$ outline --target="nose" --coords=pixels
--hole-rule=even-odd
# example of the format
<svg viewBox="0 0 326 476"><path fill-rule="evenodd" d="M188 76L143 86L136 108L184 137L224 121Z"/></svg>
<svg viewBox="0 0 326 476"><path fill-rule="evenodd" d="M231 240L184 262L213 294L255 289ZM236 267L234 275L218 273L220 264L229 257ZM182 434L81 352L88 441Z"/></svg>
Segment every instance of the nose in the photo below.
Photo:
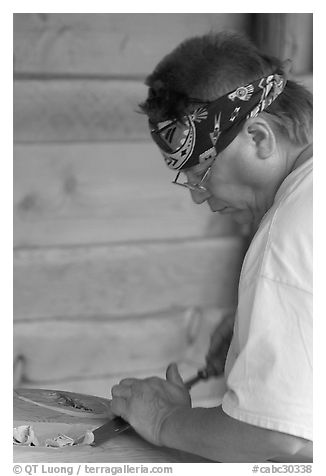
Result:
<svg viewBox="0 0 326 476"><path fill-rule="evenodd" d="M212 194L208 191L201 191L191 190L190 193L191 193L191 197L194 203L199 204L201 204L207 200L211 195Z"/></svg>

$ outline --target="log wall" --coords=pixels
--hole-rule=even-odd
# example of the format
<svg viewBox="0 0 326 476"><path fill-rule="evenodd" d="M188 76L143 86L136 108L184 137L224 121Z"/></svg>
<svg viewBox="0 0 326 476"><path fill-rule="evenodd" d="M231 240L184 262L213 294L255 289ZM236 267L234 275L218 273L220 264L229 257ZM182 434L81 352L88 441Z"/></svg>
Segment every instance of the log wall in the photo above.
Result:
<svg viewBox="0 0 326 476"><path fill-rule="evenodd" d="M135 14L15 13L14 19L14 385L63 389L108 396L111 385L126 376L164 375L165 367L173 360L178 362L184 377L189 377L203 365L211 331L224 315L236 308L237 284L245 247L245 240L239 228L230 218L211 214L206 206L194 206L185 190L169 185L174 176L164 165L156 146L150 142L145 118L138 111L138 105L146 96L144 80L160 59L185 38L212 30L230 29L249 33L251 14ZM222 379L197 386L192 392L196 402L216 400L224 388Z"/></svg>

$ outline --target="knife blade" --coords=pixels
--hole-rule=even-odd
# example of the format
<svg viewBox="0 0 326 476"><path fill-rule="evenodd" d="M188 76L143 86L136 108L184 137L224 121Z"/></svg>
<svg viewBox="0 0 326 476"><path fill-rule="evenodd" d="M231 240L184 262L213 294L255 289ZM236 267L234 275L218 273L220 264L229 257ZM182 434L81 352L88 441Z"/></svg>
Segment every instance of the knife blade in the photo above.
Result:
<svg viewBox="0 0 326 476"><path fill-rule="evenodd" d="M96 446L116 436L132 427L128 422L117 416L91 431L93 435L93 439L92 443L85 443L85 434L82 435L75 439L73 445L85 444L89 444L92 446Z"/></svg>
<svg viewBox="0 0 326 476"><path fill-rule="evenodd" d="M122 418L117 416L112 419L101 426L93 430L94 440L91 445L93 446L97 446L106 441L110 439L131 428L130 424Z"/></svg>

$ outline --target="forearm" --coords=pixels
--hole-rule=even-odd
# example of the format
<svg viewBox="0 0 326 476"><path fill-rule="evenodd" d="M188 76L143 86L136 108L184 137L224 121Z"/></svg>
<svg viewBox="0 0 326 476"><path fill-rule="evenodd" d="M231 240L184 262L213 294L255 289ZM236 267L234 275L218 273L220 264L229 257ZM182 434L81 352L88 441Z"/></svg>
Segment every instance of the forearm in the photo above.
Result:
<svg viewBox="0 0 326 476"><path fill-rule="evenodd" d="M247 424L231 418L223 412L221 407L207 409L203 408L179 408L169 417L165 421L162 426L160 435L161 443L165 446L193 453L212 460L222 462L260 462L290 456L301 450L305 444L305 440L288 435Z"/></svg>

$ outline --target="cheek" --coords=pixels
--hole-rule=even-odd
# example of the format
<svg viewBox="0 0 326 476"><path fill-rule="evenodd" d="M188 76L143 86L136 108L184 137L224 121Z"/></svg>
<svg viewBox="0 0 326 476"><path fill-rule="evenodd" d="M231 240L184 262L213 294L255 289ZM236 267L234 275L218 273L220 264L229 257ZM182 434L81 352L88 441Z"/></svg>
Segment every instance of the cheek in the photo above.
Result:
<svg viewBox="0 0 326 476"><path fill-rule="evenodd" d="M247 141L242 138L244 137L240 134L221 154L221 160L219 164L220 168L220 176L224 182L229 182L230 184L241 185L249 185L257 180L257 175L259 172L255 166L256 162L253 158L254 151Z"/></svg>
<svg viewBox="0 0 326 476"><path fill-rule="evenodd" d="M247 186L233 183L230 181L226 183L215 184L211 189L212 197L216 202L224 203L226 205L231 206L242 209L247 207L248 200L250 192Z"/></svg>

